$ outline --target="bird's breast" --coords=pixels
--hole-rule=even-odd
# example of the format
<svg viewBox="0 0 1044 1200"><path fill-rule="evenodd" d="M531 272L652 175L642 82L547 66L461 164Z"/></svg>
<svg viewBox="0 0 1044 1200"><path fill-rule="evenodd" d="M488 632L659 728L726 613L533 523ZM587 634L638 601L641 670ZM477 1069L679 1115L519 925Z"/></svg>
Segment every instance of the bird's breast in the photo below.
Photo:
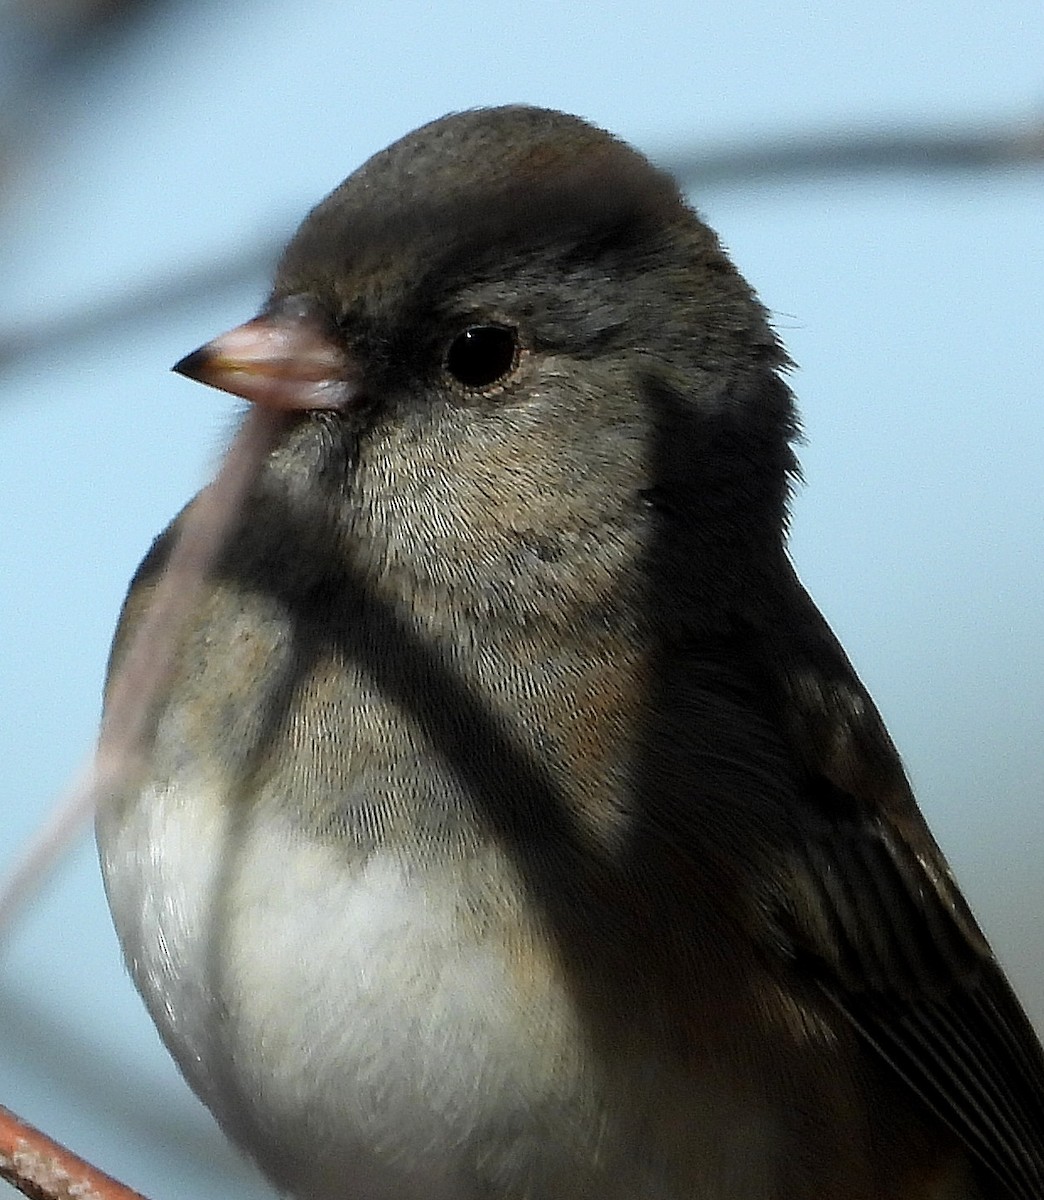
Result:
<svg viewBox="0 0 1044 1200"><path fill-rule="evenodd" d="M171 1052L188 1079L228 1132L287 1191L321 1200L536 1195L678 1198L669 1161L675 1131L684 1147L742 1137L752 1173L771 1137L760 1113L738 1111L722 1080L692 1080L680 1065L647 1059L623 1041L612 1055L594 1044L578 998L518 883L496 850L485 863L412 860L399 849L379 849L350 864L335 845L303 836L297 825L236 811L222 796L170 786L145 792L117 823L100 822L103 867L110 902L133 975ZM648 1149L667 1131L662 1160Z"/></svg>
<svg viewBox="0 0 1044 1200"><path fill-rule="evenodd" d="M279 614L237 611L190 648L154 745L151 783L100 814L98 830L107 891L127 960L162 1035L189 1081L232 1137L288 1192L314 1200L556 1196L669 1200L705 1193L726 1200L758 1198L777 1134L770 1114L735 1083L732 1059L708 1071L693 1064L718 1058L705 1046L701 995L731 996L726 980L689 940L654 917L690 913L671 882L632 865L644 840L628 792L631 728L620 716L634 658L580 652L534 667L526 655L478 670L459 687L446 663L400 666L390 637L372 654L297 630L289 637ZM684 943L684 980L658 961L657 949ZM664 988L671 977L677 984L677 1014L664 1013ZM514 688L516 720L506 720L505 680ZM251 705L243 699L243 671L257 682ZM218 707L197 704L200 692L225 698ZM570 791L566 762L584 786Z"/></svg>

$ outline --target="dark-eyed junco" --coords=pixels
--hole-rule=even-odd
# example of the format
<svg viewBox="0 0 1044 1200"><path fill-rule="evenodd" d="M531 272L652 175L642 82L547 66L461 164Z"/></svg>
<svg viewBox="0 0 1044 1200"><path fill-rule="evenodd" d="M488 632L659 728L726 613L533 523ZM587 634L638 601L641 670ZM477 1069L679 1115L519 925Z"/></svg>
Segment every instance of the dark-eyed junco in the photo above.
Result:
<svg viewBox="0 0 1044 1200"><path fill-rule="evenodd" d="M182 360L182 373L281 412L282 431L181 636L142 779L104 804L97 827L108 896L132 973L173 1056L225 1129L286 1193L309 1200L1033 1200L1044 1197L1044 1056L915 805L897 754L866 691L792 570L784 543L796 424L782 350L757 299L670 180L610 135L556 112L512 107L453 115L422 128L369 161L310 214L284 254L262 315ZM116 672L180 527L176 520L148 554L132 586L113 653Z"/></svg>

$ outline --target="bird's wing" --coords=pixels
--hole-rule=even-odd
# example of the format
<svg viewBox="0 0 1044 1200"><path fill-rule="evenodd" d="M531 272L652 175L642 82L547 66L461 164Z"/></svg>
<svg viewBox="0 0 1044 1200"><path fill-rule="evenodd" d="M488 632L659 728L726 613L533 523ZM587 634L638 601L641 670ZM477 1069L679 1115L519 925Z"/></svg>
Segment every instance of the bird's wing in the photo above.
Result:
<svg viewBox="0 0 1044 1200"><path fill-rule="evenodd" d="M803 591L804 627L776 661L790 733L807 775L806 795L814 831L796 850L783 891L781 928L786 952L798 957L833 1004L952 1131L1013 1200L1040 1200L1044 1195L1044 1051L962 897L945 860L916 807L897 755L876 711L824 621Z"/></svg>

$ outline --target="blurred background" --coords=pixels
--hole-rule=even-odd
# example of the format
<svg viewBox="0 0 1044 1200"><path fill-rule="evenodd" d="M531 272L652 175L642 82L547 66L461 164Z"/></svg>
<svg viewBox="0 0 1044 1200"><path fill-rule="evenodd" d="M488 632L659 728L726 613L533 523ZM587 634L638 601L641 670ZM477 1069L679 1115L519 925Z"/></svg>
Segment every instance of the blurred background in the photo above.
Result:
<svg viewBox="0 0 1044 1200"><path fill-rule="evenodd" d="M795 503L792 545L798 568L882 707L932 825L1038 1027L1044 1026L1044 729L1044 407L1041 380L1044 291L1044 7L1036 0L882 0L809 6L749 0L594 5L560 1L285 5L274 0L123 4L0 0L0 760L0 871L8 869L92 744L109 636L130 574L152 538L211 472L234 423L236 402L168 373L174 360L256 309L275 253L307 208L370 154L415 126L450 110L519 100L566 109L613 130L684 174L693 198L770 308L799 368L793 379L805 419L804 486ZM175 1073L124 973L102 895L92 842L86 836L0 946L0 1101L156 1200L267 1197L266 1185L230 1150Z"/></svg>

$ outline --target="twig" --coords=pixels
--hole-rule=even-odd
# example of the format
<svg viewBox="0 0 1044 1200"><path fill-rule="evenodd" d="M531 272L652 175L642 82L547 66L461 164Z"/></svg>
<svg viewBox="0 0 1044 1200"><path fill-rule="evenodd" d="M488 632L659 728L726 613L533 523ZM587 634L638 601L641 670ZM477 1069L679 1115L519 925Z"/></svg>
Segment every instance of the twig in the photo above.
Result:
<svg viewBox="0 0 1044 1200"><path fill-rule="evenodd" d="M278 436L286 417L254 406L248 412L213 482L200 495L183 519L182 528L144 619L136 630L122 664L109 690L105 717L96 752L73 787L61 799L54 814L0 891L0 932L9 927L15 915L55 865L103 797L131 788L136 772L148 756L157 718L158 700L174 666L178 641L197 594L239 513L259 467Z"/></svg>
<svg viewBox="0 0 1044 1200"><path fill-rule="evenodd" d="M5 1108L0 1107L0 1176L32 1200L147 1200L141 1194L130 1189L86 1162Z"/></svg>

